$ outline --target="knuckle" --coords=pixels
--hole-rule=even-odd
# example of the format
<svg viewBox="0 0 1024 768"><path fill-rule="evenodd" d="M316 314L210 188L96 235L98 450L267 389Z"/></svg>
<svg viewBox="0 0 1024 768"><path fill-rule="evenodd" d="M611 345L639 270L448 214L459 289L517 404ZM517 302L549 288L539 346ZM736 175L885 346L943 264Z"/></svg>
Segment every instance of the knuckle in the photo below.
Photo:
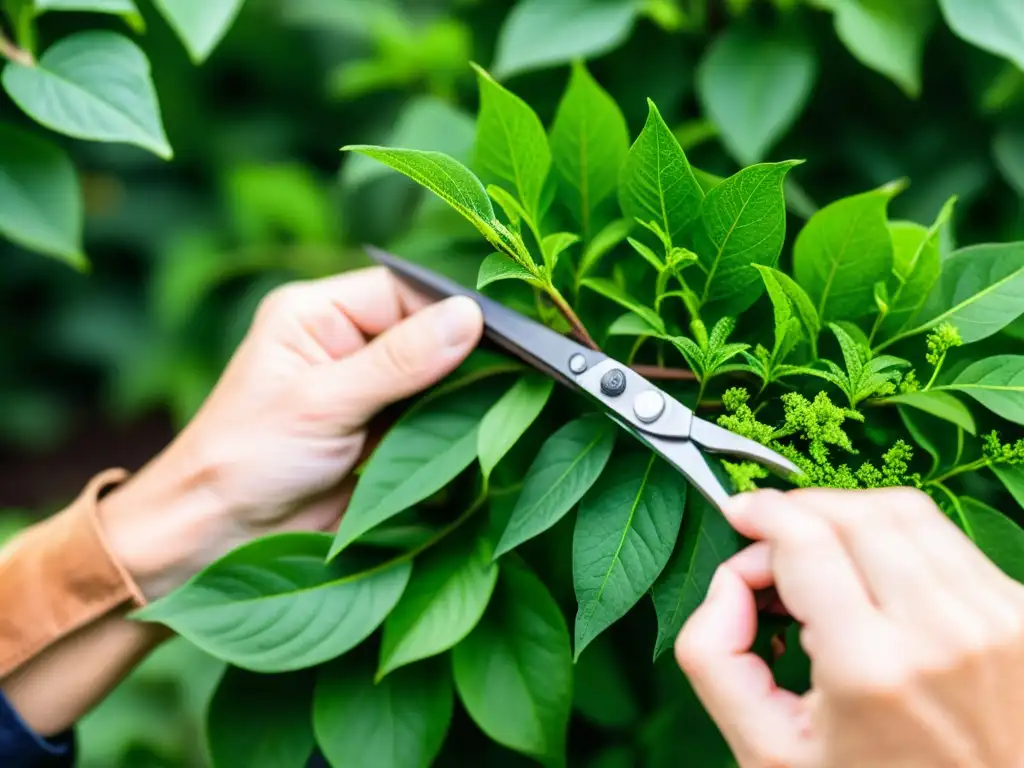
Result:
<svg viewBox="0 0 1024 768"><path fill-rule="evenodd" d="M692 622L688 622L683 628L676 640L674 647L675 658L678 664L687 676L692 677L698 675L707 656L707 650L705 644L701 638L698 626Z"/></svg>
<svg viewBox="0 0 1024 768"><path fill-rule="evenodd" d="M296 309L302 305L303 299L302 283L294 282L273 289L266 294L259 303L256 313L257 320L265 321L270 320L294 313Z"/></svg>
<svg viewBox="0 0 1024 768"><path fill-rule="evenodd" d="M402 374L410 374L418 372L424 365L424 355L423 345L418 343L408 335L399 333L386 338L383 343L383 353L387 366L392 370Z"/></svg>
<svg viewBox="0 0 1024 768"><path fill-rule="evenodd" d="M862 663L852 662L831 670L829 685L833 692L848 699L865 700L883 702L892 702L904 699L913 688L917 671L909 665L898 663L866 660Z"/></svg>
<svg viewBox="0 0 1024 768"><path fill-rule="evenodd" d="M919 489L908 487L887 489L885 508L907 520L919 519L925 516L931 515L937 511L934 501L924 492Z"/></svg>

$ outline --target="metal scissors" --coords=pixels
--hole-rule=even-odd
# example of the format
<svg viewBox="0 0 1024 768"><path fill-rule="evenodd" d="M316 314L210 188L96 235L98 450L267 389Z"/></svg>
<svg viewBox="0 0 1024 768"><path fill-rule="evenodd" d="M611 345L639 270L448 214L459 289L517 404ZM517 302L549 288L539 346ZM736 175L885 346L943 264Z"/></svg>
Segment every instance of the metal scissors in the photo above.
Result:
<svg viewBox="0 0 1024 768"><path fill-rule="evenodd" d="M701 450L730 455L760 463L776 473L791 477L803 474L793 463L769 448L698 417L689 409L627 366L598 351L585 346L475 291L466 288L431 270L371 246L365 246L368 255L416 290L435 299L464 295L474 300L482 309L485 337L538 370L598 402L609 417L672 465L720 511L730 495L711 469Z"/></svg>

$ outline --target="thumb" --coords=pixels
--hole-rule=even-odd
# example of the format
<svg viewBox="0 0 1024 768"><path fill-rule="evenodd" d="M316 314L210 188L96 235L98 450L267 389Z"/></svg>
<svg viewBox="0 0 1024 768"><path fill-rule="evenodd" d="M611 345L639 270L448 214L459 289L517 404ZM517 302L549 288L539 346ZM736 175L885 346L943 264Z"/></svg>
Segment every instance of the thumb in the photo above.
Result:
<svg viewBox="0 0 1024 768"><path fill-rule="evenodd" d="M770 668L752 649L757 633L757 612L755 594L742 575L723 564L716 572L704 601L690 617L677 639L675 651L677 660L709 714L715 721L742 765L799 765L803 750L798 737L799 729L800 699L795 694L777 687Z"/></svg>
<svg viewBox="0 0 1024 768"><path fill-rule="evenodd" d="M384 407L424 390L449 374L466 358L479 342L483 328L482 312L476 302L467 297L452 297L419 311L393 327L347 358L320 369L321 386L344 428L359 429Z"/></svg>

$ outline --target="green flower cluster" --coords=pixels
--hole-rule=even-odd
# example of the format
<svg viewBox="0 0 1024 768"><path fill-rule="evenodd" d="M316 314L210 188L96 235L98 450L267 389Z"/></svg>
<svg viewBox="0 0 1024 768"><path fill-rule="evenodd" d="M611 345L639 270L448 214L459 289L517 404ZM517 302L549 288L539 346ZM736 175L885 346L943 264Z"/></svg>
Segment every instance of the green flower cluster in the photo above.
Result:
<svg viewBox="0 0 1024 768"><path fill-rule="evenodd" d="M1003 443L1000 439L998 432L994 431L983 436L983 453L989 464L994 465L1000 464L1017 465L1024 464L1024 439L1019 439L1012 443Z"/></svg>
<svg viewBox="0 0 1024 768"><path fill-rule="evenodd" d="M758 420L749 403L749 392L742 388L731 388L723 394L723 405L728 413L718 418L719 425L772 448L795 463L805 474L796 482L803 487L823 487L847 489L905 486L920 487L920 476L908 470L913 450L906 442L899 440L882 456L880 468L865 461L855 471L846 463L836 464L830 453L834 447L851 454L857 453L843 426L847 420L863 421L864 417L856 411L835 405L825 392L820 392L812 401L797 393L788 393L782 396L784 423L776 428ZM767 478L767 473L755 463L722 463L739 492L756 489L755 480Z"/></svg>
<svg viewBox="0 0 1024 768"><path fill-rule="evenodd" d="M941 324L929 333L926 339L927 348L926 361L933 366L938 366L951 348L961 346L963 342L957 328L948 322Z"/></svg>

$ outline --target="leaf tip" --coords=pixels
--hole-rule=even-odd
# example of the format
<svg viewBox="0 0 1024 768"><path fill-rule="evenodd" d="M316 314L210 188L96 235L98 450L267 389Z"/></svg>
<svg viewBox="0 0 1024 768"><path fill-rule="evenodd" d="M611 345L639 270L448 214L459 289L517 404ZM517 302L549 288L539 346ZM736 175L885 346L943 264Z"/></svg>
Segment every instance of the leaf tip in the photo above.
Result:
<svg viewBox="0 0 1024 768"><path fill-rule="evenodd" d="M474 70L480 79L484 79L492 82L496 82L494 76L478 63L474 61L469 62L470 67Z"/></svg>

